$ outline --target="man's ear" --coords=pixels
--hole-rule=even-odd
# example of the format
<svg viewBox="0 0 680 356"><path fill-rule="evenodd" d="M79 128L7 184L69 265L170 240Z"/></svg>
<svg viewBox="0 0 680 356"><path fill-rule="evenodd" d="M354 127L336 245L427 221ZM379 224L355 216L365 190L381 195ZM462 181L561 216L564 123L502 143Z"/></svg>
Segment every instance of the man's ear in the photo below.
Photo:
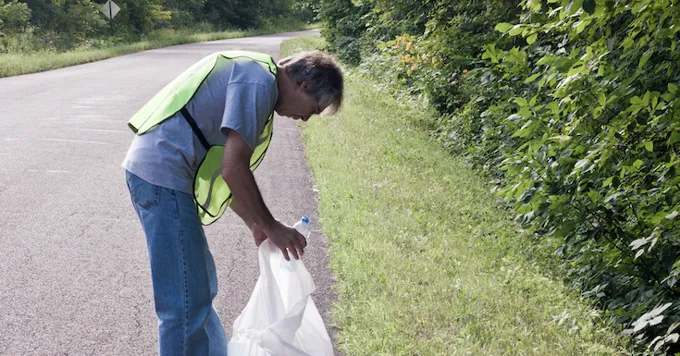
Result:
<svg viewBox="0 0 680 356"><path fill-rule="evenodd" d="M313 82L309 81L303 81L300 85L301 89L306 92L307 92L307 90L313 86Z"/></svg>

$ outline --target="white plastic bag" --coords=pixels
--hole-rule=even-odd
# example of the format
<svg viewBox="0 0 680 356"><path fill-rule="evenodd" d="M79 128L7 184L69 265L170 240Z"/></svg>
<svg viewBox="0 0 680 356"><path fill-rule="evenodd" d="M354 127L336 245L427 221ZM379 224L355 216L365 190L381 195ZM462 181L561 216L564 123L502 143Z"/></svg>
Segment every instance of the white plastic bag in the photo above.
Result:
<svg viewBox="0 0 680 356"><path fill-rule="evenodd" d="M286 261L281 251L266 239L259 247L259 261L260 275L248 303L233 325L233 335L228 346L228 356L333 356L333 347L321 317L310 295L316 289L312 278L301 260Z"/></svg>

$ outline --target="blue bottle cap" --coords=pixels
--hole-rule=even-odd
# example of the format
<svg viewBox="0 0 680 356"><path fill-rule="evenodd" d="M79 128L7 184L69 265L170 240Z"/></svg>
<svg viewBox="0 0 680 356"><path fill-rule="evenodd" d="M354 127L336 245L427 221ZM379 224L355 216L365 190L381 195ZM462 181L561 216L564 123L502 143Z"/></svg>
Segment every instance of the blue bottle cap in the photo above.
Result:
<svg viewBox="0 0 680 356"><path fill-rule="evenodd" d="M301 220L303 222L307 224L308 224L310 220L309 219L307 216L303 216Z"/></svg>

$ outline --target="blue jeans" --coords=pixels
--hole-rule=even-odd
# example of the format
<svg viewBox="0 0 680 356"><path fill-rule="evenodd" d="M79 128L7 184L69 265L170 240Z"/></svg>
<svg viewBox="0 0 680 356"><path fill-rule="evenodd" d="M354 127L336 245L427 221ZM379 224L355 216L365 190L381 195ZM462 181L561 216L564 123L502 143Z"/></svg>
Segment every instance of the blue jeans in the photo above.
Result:
<svg viewBox="0 0 680 356"><path fill-rule="evenodd" d="M156 313L158 317L159 337L159 351L161 356L172 355L227 355L227 340L225 330L212 304L218 290L216 270L197 211L196 206L190 194L153 185L127 171L126 178L133 205L140 220L146 237L150 263Z"/></svg>

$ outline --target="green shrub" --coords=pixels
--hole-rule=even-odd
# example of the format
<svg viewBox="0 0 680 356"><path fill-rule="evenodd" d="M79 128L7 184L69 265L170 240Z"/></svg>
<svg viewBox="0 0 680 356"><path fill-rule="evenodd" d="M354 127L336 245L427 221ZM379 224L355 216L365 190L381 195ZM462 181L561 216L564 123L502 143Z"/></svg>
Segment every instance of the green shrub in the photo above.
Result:
<svg viewBox="0 0 680 356"><path fill-rule="evenodd" d="M28 24L31 12L27 5L14 0L6 3L4 0L0 0L0 33L10 33L17 32L25 28Z"/></svg>
<svg viewBox="0 0 680 356"><path fill-rule="evenodd" d="M351 0L333 0L331 1L324 1L321 3L319 15L324 20L324 25L321 32L328 43L329 49L338 53L338 57L346 63L354 65L360 63L361 59L362 44L364 40L363 36L366 30L366 16L372 8L372 4L367 1L355 6Z"/></svg>
<svg viewBox="0 0 680 356"><path fill-rule="evenodd" d="M489 46L484 56L492 66L490 72L500 74L506 84L521 83L513 99L515 107L510 116L495 116L496 125L513 129L511 144L496 154L504 156L505 197L514 202L522 220L538 234L561 241L557 254L564 258L563 268L574 285L585 290L585 294L600 298L611 313L643 342L658 350L672 350L678 336L674 329L680 319L680 286L676 283L680 268L680 226L676 217L680 208L680 163L677 158L680 145L679 53L676 49L680 10L675 1L565 1L551 3L529 2L525 4L530 15L518 24L499 24L497 28L510 36L522 36L528 44L505 51Z"/></svg>
<svg viewBox="0 0 680 356"><path fill-rule="evenodd" d="M382 79L398 93L419 96L436 108L440 116L426 122L435 137L453 153L462 154L496 183L500 194L516 209L519 221L534 235L539 252L552 248L559 264L557 271L574 287L601 302L602 307L642 344L659 353L679 352L680 298L680 216L680 101L680 51L676 47L680 39L680 4L675 0L523 0L521 4L496 1L427 2L431 8L411 28L396 19L413 17L408 9L423 8L417 1L400 1L393 5L376 0L368 5L354 5L349 1L326 1L324 7L333 9L325 31L341 55L362 62L361 69Z"/></svg>

